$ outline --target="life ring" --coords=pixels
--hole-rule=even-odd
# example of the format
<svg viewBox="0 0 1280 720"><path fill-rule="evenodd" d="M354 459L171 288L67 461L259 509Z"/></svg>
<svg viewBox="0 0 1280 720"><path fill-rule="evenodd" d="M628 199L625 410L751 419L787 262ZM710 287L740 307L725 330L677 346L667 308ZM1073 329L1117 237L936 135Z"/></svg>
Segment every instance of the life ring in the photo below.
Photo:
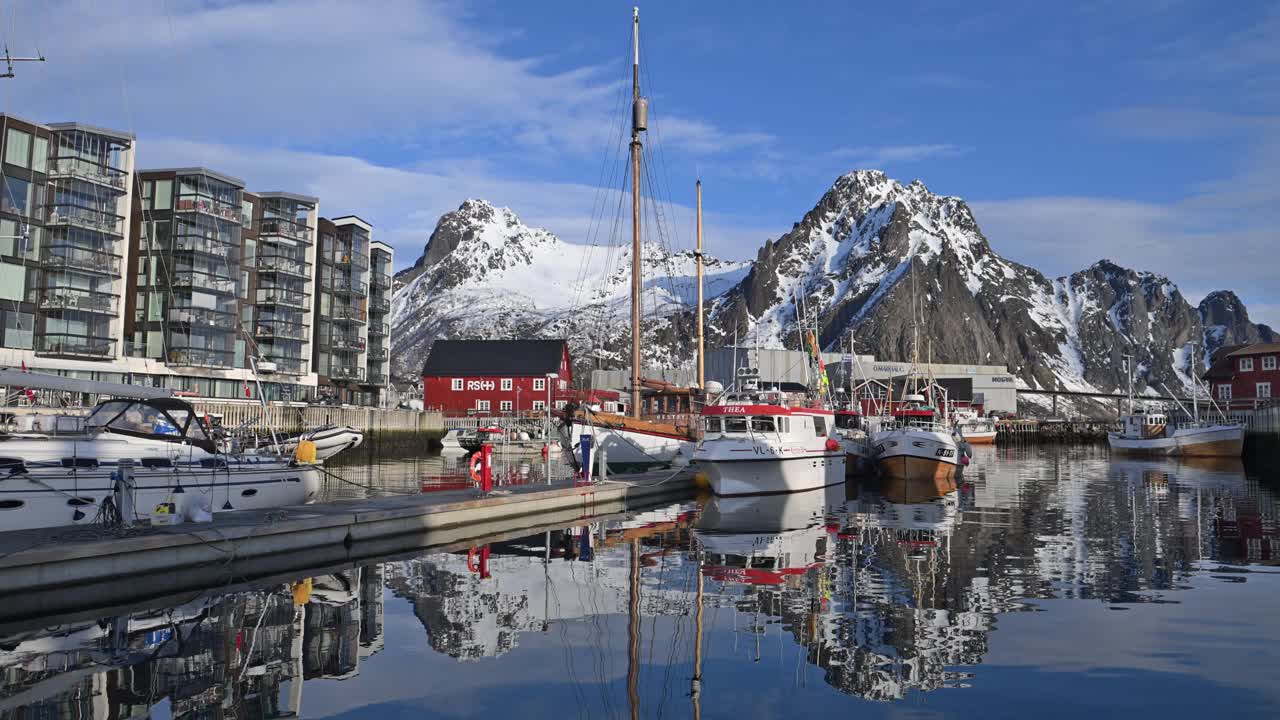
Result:
<svg viewBox="0 0 1280 720"><path fill-rule="evenodd" d="M473 574L479 574L479 568L475 563L475 559L477 552L477 548L473 547L469 549L466 562L468 570Z"/></svg>
<svg viewBox="0 0 1280 720"><path fill-rule="evenodd" d="M482 450L473 455L473 459L469 466L469 471L471 479L477 483L482 483L483 481L479 473L483 461L481 456Z"/></svg>

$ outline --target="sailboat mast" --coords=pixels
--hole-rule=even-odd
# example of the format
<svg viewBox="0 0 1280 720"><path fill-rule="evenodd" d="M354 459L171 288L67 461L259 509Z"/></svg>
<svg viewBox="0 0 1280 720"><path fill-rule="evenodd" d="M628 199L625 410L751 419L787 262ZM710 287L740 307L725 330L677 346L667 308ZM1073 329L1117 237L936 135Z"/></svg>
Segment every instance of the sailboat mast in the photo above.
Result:
<svg viewBox="0 0 1280 720"><path fill-rule="evenodd" d="M647 105L640 96L639 85L639 28L638 7L633 7L633 103L630 154L632 174L632 264L631 309L632 340L631 355L631 417L639 418L641 414L641 386L640 382L641 364L641 296L642 282L641 259L641 206L640 183L641 144L640 135L647 125Z"/></svg>
<svg viewBox="0 0 1280 720"><path fill-rule="evenodd" d="M696 183L696 248L695 252L697 279L697 381L699 389L705 387L704 336L703 243L702 202L702 188L700 178Z"/></svg>

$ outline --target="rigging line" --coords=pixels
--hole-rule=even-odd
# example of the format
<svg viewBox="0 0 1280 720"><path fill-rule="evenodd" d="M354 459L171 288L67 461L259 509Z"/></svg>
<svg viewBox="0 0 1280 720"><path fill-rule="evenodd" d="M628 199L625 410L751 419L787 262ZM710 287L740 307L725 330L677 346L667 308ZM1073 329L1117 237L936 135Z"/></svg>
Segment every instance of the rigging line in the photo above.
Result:
<svg viewBox="0 0 1280 720"><path fill-rule="evenodd" d="M688 308L688 304L684 302L676 290L674 282L675 269L672 248L670 244L666 242L664 233L667 224L661 214L661 205L654 201L653 206L655 217L655 226L659 233L659 241L666 254L665 263L667 267L667 288L675 304ZM646 180L656 196L656 187L647 164L645 168Z"/></svg>

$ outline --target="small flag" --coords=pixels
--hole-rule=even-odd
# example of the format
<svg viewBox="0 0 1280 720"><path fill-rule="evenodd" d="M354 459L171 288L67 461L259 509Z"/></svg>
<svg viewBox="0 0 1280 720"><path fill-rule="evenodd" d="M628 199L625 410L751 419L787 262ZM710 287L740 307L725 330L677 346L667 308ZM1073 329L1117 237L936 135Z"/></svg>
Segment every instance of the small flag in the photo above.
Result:
<svg viewBox="0 0 1280 720"><path fill-rule="evenodd" d="M246 398L252 398L249 384L248 384L247 379L244 383L244 392Z"/></svg>

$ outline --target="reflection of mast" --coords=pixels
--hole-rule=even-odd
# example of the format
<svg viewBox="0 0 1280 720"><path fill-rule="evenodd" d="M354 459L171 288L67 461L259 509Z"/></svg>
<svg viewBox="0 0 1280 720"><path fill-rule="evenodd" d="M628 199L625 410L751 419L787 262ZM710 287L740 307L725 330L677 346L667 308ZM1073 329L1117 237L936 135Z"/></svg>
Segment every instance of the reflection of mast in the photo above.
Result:
<svg viewBox="0 0 1280 720"><path fill-rule="evenodd" d="M690 694L693 705L693 720L700 720L701 669L702 663L703 602L704 594L704 578L702 572L700 557L696 566L697 578L695 621L694 673L691 682L691 690Z"/></svg>
<svg viewBox="0 0 1280 720"><path fill-rule="evenodd" d="M628 661L627 682L628 702L630 709L630 715L633 720L639 718L639 701L638 686L640 638L639 629L640 558L638 540L634 538L631 543L629 596L628 609Z"/></svg>

